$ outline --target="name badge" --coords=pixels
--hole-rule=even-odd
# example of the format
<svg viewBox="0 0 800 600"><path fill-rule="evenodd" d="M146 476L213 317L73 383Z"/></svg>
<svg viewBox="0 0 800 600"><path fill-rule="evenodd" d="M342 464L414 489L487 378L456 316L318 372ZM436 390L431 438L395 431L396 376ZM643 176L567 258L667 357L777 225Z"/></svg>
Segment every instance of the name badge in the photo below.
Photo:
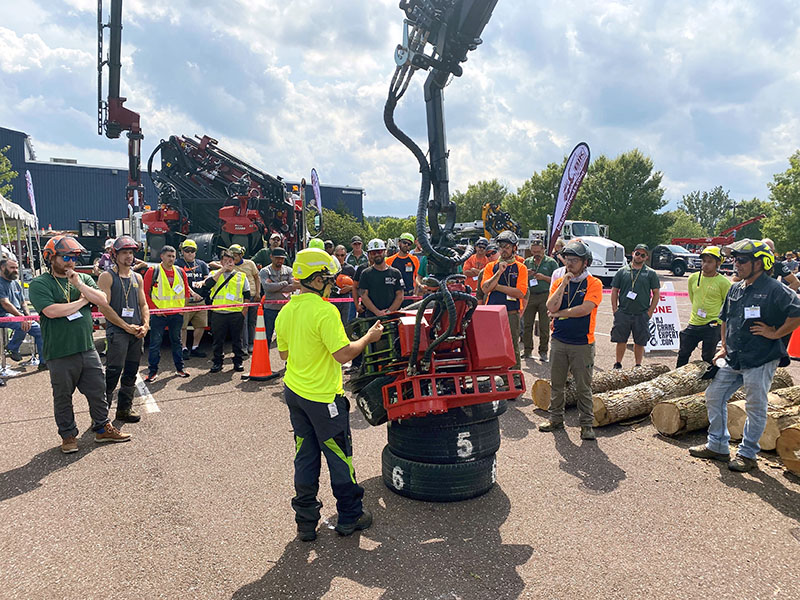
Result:
<svg viewBox="0 0 800 600"><path fill-rule="evenodd" d="M82 313L78 312L73 313L67 316L68 321L73 321L77 319L82 318Z"/></svg>
<svg viewBox="0 0 800 600"><path fill-rule="evenodd" d="M756 319L761 318L760 306L751 306L749 307L745 307L744 311L745 319Z"/></svg>
<svg viewBox="0 0 800 600"><path fill-rule="evenodd" d="M134 317L134 308L124 307L122 310L122 317L125 318L130 318Z"/></svg>
<svg viewBox="0 0 800 600"><path fill-rule="evenodd" d="M537 279L531 279L529 282L529 286L532 287L537 285L538 281Z"/></svg>
<svg viewBox="0 0 800 600"><path fill-rule="evenodd" d="M509 295L506 295L506 300L512 302L516 301L518 299L514 297Z"/></svg>
<svg viewBox="0 0 800 600"><path fill-rule="evenodd" d="M235 301L236 299L235 295L231 293L226 293L226 299L230 301Z"/></svg>
<svg viewBox="0 0 800 600"><path fill-rule="evenodd" d="M328 404L328 411L329 409L330 418L334 418L339 415L338 409L335 403L336 402Z"/></svg>
<svg viewBox="0 0 800 600"><path fill-rule="evenodd" d="M174 292L179 294L184 291L184 289L183 284L179 283L173 287Z"/></svg>
<svg viewBox="0 0 800 600"><path fill-rule="evenodd" d="M414 266L413 268L413 264L408 264L410 265L406 265L405 270L407 272L413 272Z"/></svg>
<svg viewBox="0 0 800 600"><path fill-rule="evenodd" d="M626 295L627 298L633 300L635 300L637 297L637 293L631 290Z"/></svg>
<svg viewBox="0 0 800 600"><path fill-rule="evenodd" d="M698 309L697 311L697 315L702 318L706 318L707 316L707 312L702 309Z"/></svg>

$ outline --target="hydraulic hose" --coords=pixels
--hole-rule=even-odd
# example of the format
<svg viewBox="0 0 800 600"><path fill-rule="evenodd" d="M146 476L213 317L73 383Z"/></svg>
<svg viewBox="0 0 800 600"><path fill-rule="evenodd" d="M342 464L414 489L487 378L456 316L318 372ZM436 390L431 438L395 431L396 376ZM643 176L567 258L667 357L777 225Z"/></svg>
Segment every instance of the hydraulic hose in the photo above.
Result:
<svg viewBox="0 0 800 600"><path fill-rule="evenodd" d="M457 315L455 304L452 294L446 285L442 284L437 295L441 295L448 314L448 325L446 331L432 341L426 350L421 363L423 365L427 365L434 350L439 345L452 335L456 324L455 322Z"/></svg>

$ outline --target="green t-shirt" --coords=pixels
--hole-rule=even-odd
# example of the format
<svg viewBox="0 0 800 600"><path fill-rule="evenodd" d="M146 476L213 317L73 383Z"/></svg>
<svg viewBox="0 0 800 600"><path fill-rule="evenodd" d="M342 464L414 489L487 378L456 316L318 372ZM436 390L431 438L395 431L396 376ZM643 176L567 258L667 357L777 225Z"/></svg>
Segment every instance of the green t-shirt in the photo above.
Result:
<svg viewBox="0 0 800 600"><path fill-rule="evenodd" d="M42 334L44 360L49 360L73 355L93 349L93 325L90 306L86 305L78 311L81 317L70 320L66 317L52 319L45 316L43 310L53 304L77 301L81 296L80 292L64 278L56 278L50 273L45 273L32 280L29 287L29 296L31 303L39 315ZM82 282L88 286L98 289L96 283L89 275L79 274Z"/></svg>
<svg viewBox="0 0 800 600"><path fill-rule="evenodd" d="M284 379L285 386L307 400L324 403L333 403L336 394L344 394L341 364L331 355L349 344L349 340L345 332L340 313L334 304L327 302L315 293L303 293L292 297L278 314L275 324L278 351L289 352Z"/></svg>
<svg viewBox="0 0 800 600"><path fill-rule="evenodd" d="M728 292L732 284L725 276L718 274L713 277L705 277L699 272L695 272L688 278L688 289L692 310L689 325L704 325L714 322L721 322L719 315Z"/></svg>
<svg viewBox="0 0 800 600"><path fill-rule="evenodd" d="M549 293L550 283L536 279L535 274L539 273L546 276L552 276L553 272L560 266L552 257L544 256L538 268L533 257L529 257L524 260L524 265L528 268L529 290L529 294L544 293Z"/></svg>
<svg viewBox="0 0 800 600"><path fill-rule="evenodd" d="M628 314L640 314L645 312L649 309L651 301L651 290L660 289L660 281L656 271L644 264L641 270L634 269L628 264L621 268L614 276L612 282L612 288L619 288L619 298L618 303L619 309ZM631 292L636 295L634 299L629 296Z"/></svg>

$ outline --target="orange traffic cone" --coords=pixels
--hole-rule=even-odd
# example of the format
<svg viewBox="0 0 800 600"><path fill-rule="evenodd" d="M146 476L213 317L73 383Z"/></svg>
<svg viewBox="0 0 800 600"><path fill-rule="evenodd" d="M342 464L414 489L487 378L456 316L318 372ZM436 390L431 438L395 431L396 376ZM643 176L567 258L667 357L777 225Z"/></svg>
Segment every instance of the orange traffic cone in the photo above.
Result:
<svg viewBox="0 0 800 600"><path fill-rule="evenodd" d="M796 359L800 359L800 328L794 330L790 339L788 347L788 353L790 357Z"/></svg>
<svg viewBox="0 0 800 600"><path fill-rule="evenodd" d="M251 358L251 368L250 373L247 379L257 381L265 381L274 377L270 364L268 343L266 337L262 305L259 305L258 309L253 352Z"/></svg>

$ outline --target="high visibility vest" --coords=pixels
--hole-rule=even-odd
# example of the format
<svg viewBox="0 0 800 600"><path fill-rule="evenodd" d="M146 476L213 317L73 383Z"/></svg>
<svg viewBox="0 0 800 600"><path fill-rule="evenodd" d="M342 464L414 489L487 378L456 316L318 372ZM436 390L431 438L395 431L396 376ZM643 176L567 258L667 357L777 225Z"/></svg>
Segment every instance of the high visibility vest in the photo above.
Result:
<svg viewBox="0 0 800 600"><path fill-rule="evenodd" d="M151 287L151 298L156 307L161 309L170 308L181 308L185 306L186 294L183 275L181 270L178 266L173 267L174 276L173 283L170 284L165 271L160 264L158 270L154 275L158 275L158 279L157 284Z"/></svg>
<svg viewBox="0 0 800 600"><path fill-rule="evenodd" d="M222 273L209 294L213 297L212 306L228 305L233 304L244 304L243 290L246 277L244 273L236 271L227 283L223 286L228 275ZM242 306L237 307L217 308L211 308L215 312L241 312Z"/></svg>

